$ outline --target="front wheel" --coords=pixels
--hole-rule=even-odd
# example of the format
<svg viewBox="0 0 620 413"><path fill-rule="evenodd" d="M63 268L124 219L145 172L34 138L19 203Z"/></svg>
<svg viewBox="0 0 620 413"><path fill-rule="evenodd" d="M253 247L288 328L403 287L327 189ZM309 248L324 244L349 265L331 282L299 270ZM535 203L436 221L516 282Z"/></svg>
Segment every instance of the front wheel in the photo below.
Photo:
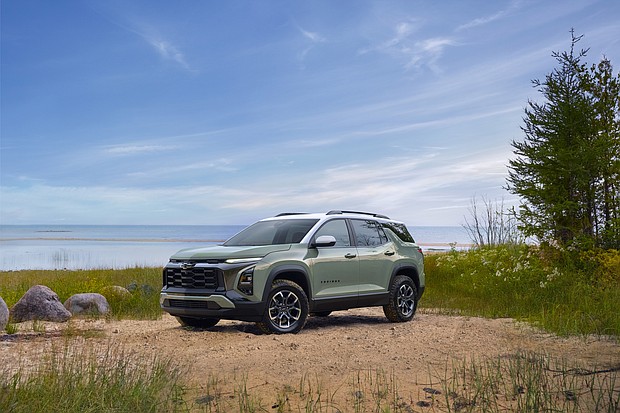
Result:
<svg viewBox="0 0 620 413"><path fill-rule="evenodd" d="M178 321L181 325L185 327L204 328L209 328L214 326L221 320L217 318L198 318L184 317L178 316L180 317L176 317Z"/></svg>
<svg viewBox="0 0 620 413"><path fill-rule="evenodd" d="M297 333L302 329L306 322L309 312L308 299L303 289L297 284L288 280L276 280L273 284L267 300L267 308L263 317L263 321L256 323L263 332L280 334L287 333Z"/></svg>
<svg viewBox="0 0 620 413"><path fill-rule="evenodd" d="M415 283L408 277L401 275L395 277L389 291L389 303L383 307L384 313L390 322L403 322L410 321L413 317L417 308L417 289Z"/></svg>

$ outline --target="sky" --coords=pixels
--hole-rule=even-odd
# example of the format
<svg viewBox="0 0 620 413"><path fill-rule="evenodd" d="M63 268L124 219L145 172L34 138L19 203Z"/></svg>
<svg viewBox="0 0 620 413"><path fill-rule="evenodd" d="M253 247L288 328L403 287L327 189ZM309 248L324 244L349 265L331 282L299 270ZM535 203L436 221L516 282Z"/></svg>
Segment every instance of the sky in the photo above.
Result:
<svg viewBox="0 0 620 413"><path fill-rule="evenodd" d="M596 63L605 56L620 69L620 0L550 1L522 0L470 1L445 0L187 1L121 0L96 1L2 0L1 6L0 119L0 224L245 224L282 212L314 212L343 209L377 212L416 226L462 225L474 196L504 201L507 207L520 201L505 189L512 139L523 140L522 120L528 100L543 101L531 80L542 79L556 67L552 52L570 50L571 28L582 37L579 48L590 48L585 62Z"/></svg>

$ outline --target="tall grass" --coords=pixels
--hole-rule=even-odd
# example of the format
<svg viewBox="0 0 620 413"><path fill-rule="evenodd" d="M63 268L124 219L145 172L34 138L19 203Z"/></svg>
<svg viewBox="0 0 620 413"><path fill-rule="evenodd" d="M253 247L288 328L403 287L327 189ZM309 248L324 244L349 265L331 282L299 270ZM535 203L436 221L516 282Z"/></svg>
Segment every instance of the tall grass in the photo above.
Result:
<svg viewBox="0 0 620 413"><path fill-rule="evenodd" d="M80 293L100 293L105 296L111 307L111 316L116 318L155 319L160 318L162 313L159 303L159 293L162 281L161 268L130 268L128 269L101 269L69 271L65 270L32 270L0 272L0 295L9 307L15 304L30 287L38 284L47 286L57 293L62 303L72 295ZM136 286L130 297L112 293L107 287L114 285L125 287Z"/></svg>
<svg viewBox="0 0 620 413"><path fill-rule="evenodd" d="M33 367L29 368L19 364L15 367L6 366L0 369L0 411L17 413L60 412L66 413L99 412L164 412L187 411L187 407L183 400L183 388L179 380L183 372L170 361L163 360L155 356L146 359L126 352L121 348L112 346L86 349L85 347L66 344L64 348L51 350Z"/></svg>
<svg viewBox="0 0 620 413"><path fill-rule="evenodd" d="M445 405L445 411L454 412L606 412L612 413L620 410L620 366L615 369L585 369L568 365L565 360L553 359L544 355L520 353L488 360L466 360L453 364L446 372L446 376L441 380L443 401Z"/></svg>
<svg viewBox="0 0 620 413"><path fill-rule="evenodd" d="M615 265L620 262L620 252L609 251L596 253L560 252L550 249L542 250L533 246L519 245L503 246L427 256L425 262L427 286L421 305L425 307L440 308L445 312L488 317L511 317L531 322L548 330L562 335L577 334L599 334L620 336L620 277L620 272L615 273Z"/></svg>

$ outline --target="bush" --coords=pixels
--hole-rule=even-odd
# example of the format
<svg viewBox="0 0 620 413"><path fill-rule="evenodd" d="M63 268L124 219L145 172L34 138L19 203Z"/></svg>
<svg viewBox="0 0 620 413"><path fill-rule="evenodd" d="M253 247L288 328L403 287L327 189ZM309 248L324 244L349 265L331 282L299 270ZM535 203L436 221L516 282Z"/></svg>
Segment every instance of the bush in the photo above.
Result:
<svg viewBox="0 0 620 413"><path fill-rule="evenodd" d="M525 245L504 245L493 248L475 249L463 252L453 251L446 254L430 255L426 257L427 290L421 304L426 307L438 307L450 312L492 317L511 317L528 321L560 334L601 334L620 335L620 317L616 309L620 307L620 287L617 268L620 261L620 254L615 250L580 253L548 247L543 248Z"/></svg>

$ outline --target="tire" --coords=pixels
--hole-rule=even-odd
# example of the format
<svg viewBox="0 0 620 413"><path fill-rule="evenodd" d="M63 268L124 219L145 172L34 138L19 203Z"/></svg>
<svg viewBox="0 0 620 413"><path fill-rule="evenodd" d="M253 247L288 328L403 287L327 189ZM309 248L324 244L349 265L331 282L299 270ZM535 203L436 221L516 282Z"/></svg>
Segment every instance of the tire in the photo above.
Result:
<svg viewBox="0 0 620 413"><path fill-rule="evenodd" d="M411 320L416 312L418 301L416 286L410 277L399 275L394 278L389 291L389 303L383 307L384 315L392 322L406 322Z"/></svg>
<svg viewBox="0 0 620 413"><path fill-rule="evenodd" d="M277 280L273 283L267 299L267 307L262 321L257 323L259 327L263 332L268 333L282 334L287 333L298 333L305 325L309 312L308 299L303 289L297 284L288 280Z"/></svg>
<svg viewBox="0 0 620 413"><path fill-rule="evenodd" d="M313 316L318 317L327 317L333 312L331 311L322 311L318 312L314 312L310 314Z"/></svg>
<svg viewBox="0 0 620 413"><path fill-rule="evenodd" d="M204 328L210 328L215 326L221 319L215 318L200 318L182 317L178 316L177 319L180 324L185 327Z"/></svg>

